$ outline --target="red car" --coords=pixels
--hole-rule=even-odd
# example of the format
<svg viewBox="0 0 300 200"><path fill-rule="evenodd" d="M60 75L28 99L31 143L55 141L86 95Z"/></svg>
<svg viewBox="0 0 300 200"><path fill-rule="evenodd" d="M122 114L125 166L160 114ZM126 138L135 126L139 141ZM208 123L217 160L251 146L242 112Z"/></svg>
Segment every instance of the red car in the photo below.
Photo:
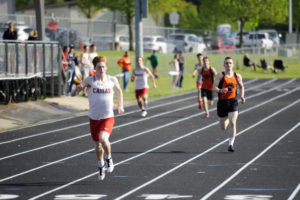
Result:
<svg viewBox="0 0 300 200"><path fill-rule="evenodd" d="M230 39L222 38L219 37L217 38L212 41L211 48L217 50L231 49L235 49L235 46L232 41L228 40Z"/></svg>

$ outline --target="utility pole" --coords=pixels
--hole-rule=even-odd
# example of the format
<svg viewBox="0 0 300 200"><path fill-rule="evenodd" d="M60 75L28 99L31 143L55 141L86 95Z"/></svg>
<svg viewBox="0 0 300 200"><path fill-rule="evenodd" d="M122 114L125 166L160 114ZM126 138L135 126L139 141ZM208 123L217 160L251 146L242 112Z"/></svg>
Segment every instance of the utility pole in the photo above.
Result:
<svg viewBox="0 0 300 200"><path fill-rule="evenodd" d="M289 0L289 33L292 33L292 0Z"/></svg>
<svg viewBox="0 0 300 200"><path fill-rule="evenodd" d="M146 18L148 14L148 0L135 0L135 41L136 59L138 56L142 56L143 58L143 28L142 19L143 17Z"/></svg>
<svg viewBox="0 0 300 200"><path fill-rule="evenodd" d="M41 40L45 40L45 30L44 13L44 0L35 0L35 1L34 5L35 3L36 20L36 25L38 33L38 39Z"/></svg>

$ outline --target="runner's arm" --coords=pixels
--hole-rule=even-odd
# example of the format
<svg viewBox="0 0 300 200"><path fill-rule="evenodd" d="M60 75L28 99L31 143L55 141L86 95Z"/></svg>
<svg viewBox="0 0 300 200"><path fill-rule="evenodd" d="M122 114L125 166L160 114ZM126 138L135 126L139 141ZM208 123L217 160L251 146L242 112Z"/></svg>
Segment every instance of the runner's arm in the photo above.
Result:
<svg viewBox="0 0 300 200"><path fill-rule="evenodd" d="M246 100L244 96L244 84L243 86L242 76L239 74L237 74L239 88L240 92L240 96L242 103L245 103Z"/></svg>
<svg viewBox="0 0 300 200"><path fill-rule="evenodd" d="M146 66L145 69L146 73L148 73L152 80L153 86L153 88L157 88L154 75L152 73Z"/></svg>
<svg viewBox="0 0 300 200"><path fill-rule="evenodd" d="M111 79L114 83L114 88L117 94L118 102L118 112L119 114L123 114L124 112L123 97L123 95L122 90L116 77L111 77Z"/></svg>

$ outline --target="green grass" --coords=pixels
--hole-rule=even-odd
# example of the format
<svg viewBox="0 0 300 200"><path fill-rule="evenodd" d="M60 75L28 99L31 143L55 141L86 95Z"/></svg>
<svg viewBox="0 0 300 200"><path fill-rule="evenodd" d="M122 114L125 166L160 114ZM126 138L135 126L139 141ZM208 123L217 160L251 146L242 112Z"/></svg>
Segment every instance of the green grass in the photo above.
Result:
<svg viewBox="0 0 300 200"><path fill-rule="evenodd" d="M274 59L282 59L288 67L285 71L278 71L278 73L274 73L268 70L264 70L258 67L256 71L253 71L254 68L244 67L242 63L243 55L239 54L214 54L212 55L207 55L210 59L211 65L219 72L224 70L223 63L225 56L229 56L233 57L235 64L234 71L241 74L243 79L262 78L260 79L275 78L300 78L300 62L299 58L287 58L275 56L267 56L266 58L268 63L271 64ZM153 89L151 81L149 78L150 91L149 89L149 99L173 95L185 92L196 90L196 81L191 75L195 65L197 63L196 54L185 54L185 74L183 82L183 88L175 89L170 89L170 79L167 73L172 68L168 63L172 60L173 56L172 54L159 54L159 79L156 79L157 89ZM108 59L108 74L115 75L121 73L121 68L117 64L117 60L123 56L124 52L112 51L99 51L98 54L106 56ZM134 83L130 82L129 85L129 91L124 91L124 101L129 102L135 102ZM263 58L265 55L251 55L250 58L259 63L259 59ZM130 56L135 57L135 52L130 52ZM144 53L144 57L151 55L151 53ZM149 61L145 65L151 69ZM120 79L120 84L122 87L122 79ZM131 61L134 62L134 57ZM133 69L135 66L133 63Z"/></svg>

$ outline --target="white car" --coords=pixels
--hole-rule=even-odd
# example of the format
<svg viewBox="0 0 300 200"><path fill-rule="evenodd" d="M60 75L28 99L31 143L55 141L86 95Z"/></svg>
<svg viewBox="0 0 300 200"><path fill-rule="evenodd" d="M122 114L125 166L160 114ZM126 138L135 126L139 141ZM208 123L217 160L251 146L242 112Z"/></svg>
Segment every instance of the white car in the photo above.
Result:
<svg viewBox="0 0 300 200"><path fill-rule="evenodd" d="M206 49L206 45L202 42L199 39L196 35L192 34L191 34L175 33L177 34L172 34L169 36L170 40L171 40L175 43L177 52L182 50L184 52L197 53L201 53Z"/></svg>
<svg viewBox="0 0 300 200"><path fill-rule="evenodd" d="M240 32L238 31L236 31L232 33L230 37L230 39L236 47L240 47ZM243 42L245 37L246 36L250 33L249 32L243 31L243 36L242 36L243 38Z"/></svg>
<svg viewBox="0 0 300 200"><path fill-rule="evenodd" d="M274 45L280 45L280 39L281 35L277 33L277 31L273 29L261 29L263 30L259 30L258 33L266 33L268 34L270 39L273 41Z"/></svg>
<svg viewBox="0 0 300 200"><path fill-rule="evenodd" d="M271 49L273 46L273 41L270 39L268 34L266 33L250 32L249 34L245 36L244 41L244 47L260 47L266 49Z"/></svg>
<svg viewBox="0 0 300 200"><path fill-rule="evenodd" d="M165 37L163 36L159 36L155 35L157 36L144 36L143 39L143 47L144 51L151 51L155 50L160 53L172 53L174 52L175 46L173 43L169 43Z"/></svg>

